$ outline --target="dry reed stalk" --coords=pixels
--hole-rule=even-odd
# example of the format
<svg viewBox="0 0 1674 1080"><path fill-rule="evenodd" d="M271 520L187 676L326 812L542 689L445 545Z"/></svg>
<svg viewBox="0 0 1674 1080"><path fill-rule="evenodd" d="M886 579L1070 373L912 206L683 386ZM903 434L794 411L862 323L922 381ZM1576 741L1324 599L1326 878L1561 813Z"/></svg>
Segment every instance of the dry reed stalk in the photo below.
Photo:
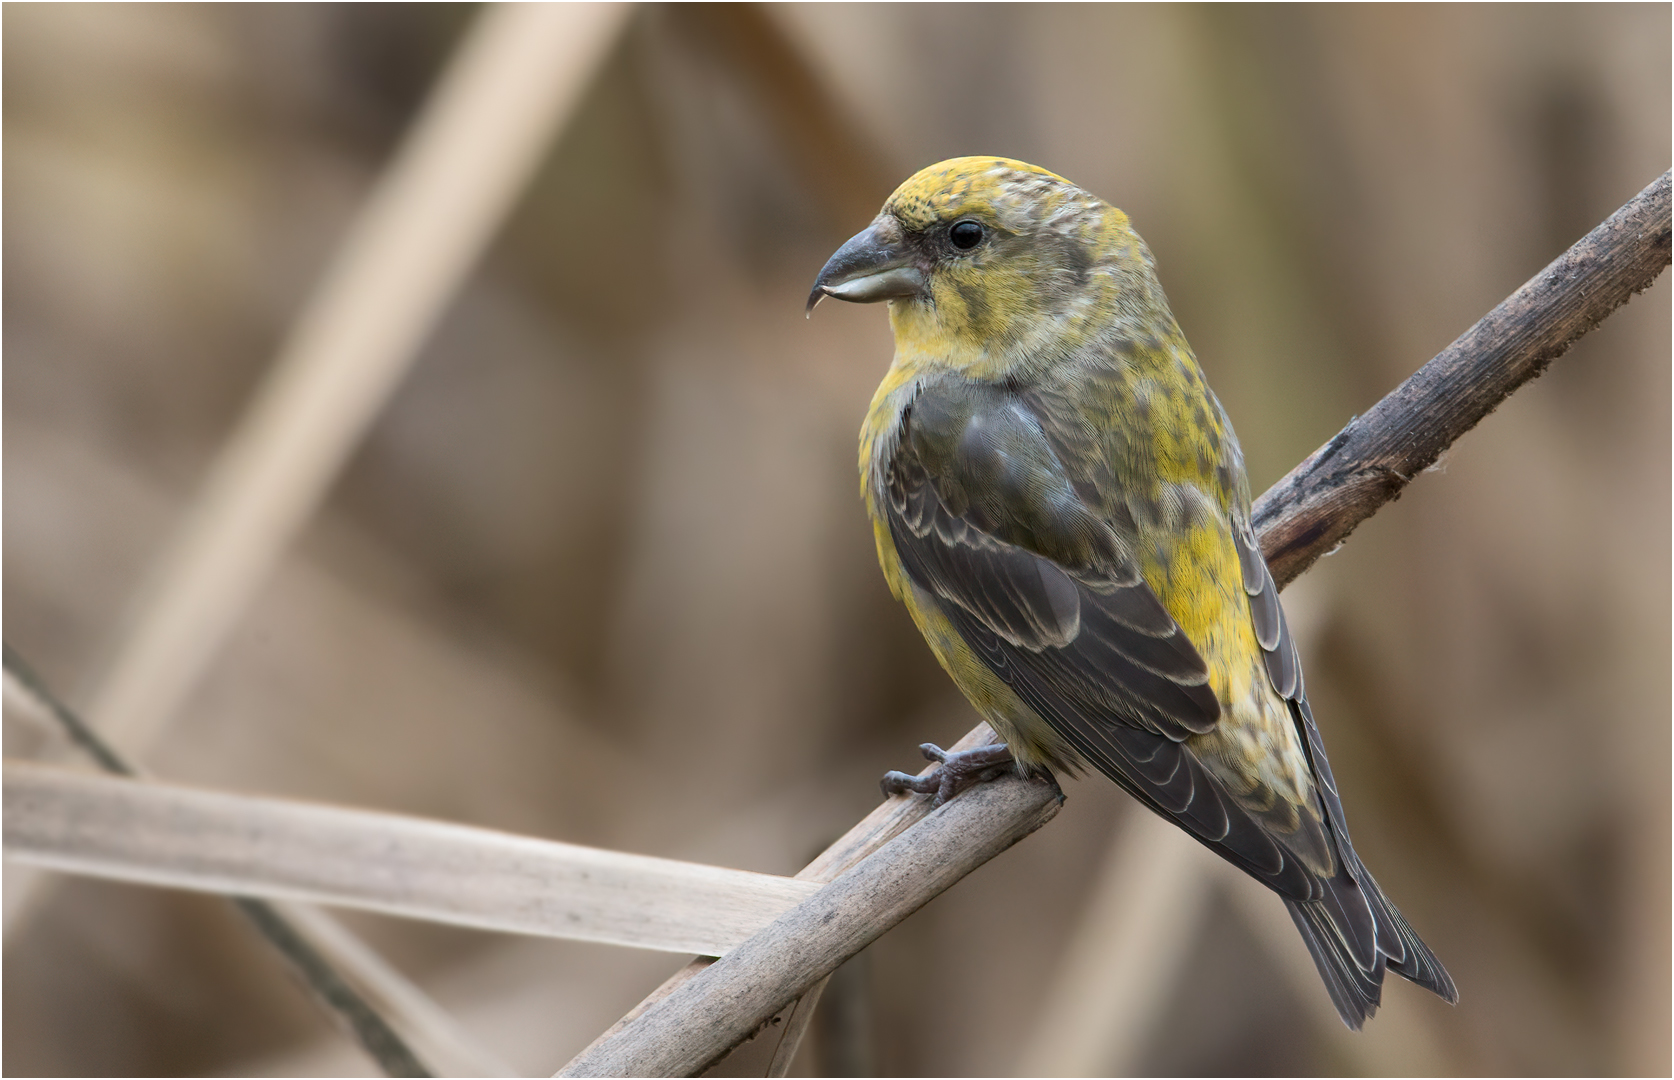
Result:
<svg viewBox="0 0 1674 1080"><path fill-rule="evenodd" d="M500 932L545 936L675 952L723 955L820 889L813 882L563 843L403 815L76 773L48 766L8 761L4 767L4 841L7 858L90 876L210 893L332 905Z"/></svg>

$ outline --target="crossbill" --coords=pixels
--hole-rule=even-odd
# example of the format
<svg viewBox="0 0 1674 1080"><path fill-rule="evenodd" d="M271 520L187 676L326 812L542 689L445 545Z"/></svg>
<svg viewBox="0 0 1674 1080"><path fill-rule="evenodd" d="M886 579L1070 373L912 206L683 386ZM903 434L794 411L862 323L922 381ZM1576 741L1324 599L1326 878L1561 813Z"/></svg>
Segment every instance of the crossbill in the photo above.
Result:
<svg viewBox="0 0 1674 1080"><path fill-rule="evenodd" d="M997 770L1097 769L1156 812L1280 895L1303 936L1342 1020L1357 1030L1379 1005L1386 968L1454 1002L1455 984L1357 858L1275 585L1252 531L1248 480L1235 434L1169 308L1148 250L1123 213L1054 173L1016 160L968 156L927 167L898 187L870 226L843 245L820 272L807 308L825 298L888 304L896 351L860 433L861 486L884 575L949 675L1005 742L956 755L924 747L942 765L926 779L891 773L885 789L933 793L938 801Z"/></svg>

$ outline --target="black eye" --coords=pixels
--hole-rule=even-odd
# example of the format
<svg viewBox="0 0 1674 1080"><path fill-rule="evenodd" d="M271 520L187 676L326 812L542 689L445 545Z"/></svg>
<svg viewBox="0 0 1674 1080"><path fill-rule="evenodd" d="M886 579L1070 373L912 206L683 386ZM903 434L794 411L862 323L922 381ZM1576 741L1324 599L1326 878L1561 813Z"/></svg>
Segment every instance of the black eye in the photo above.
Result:
<svg viewBox="0 0 1674 1080"><path fill-rule="evenodd" d="M982 241L984 234L983 227L975 221L966 220L955 223L949 230L949 239L954 246L961 250L970 250Z"/></svg>

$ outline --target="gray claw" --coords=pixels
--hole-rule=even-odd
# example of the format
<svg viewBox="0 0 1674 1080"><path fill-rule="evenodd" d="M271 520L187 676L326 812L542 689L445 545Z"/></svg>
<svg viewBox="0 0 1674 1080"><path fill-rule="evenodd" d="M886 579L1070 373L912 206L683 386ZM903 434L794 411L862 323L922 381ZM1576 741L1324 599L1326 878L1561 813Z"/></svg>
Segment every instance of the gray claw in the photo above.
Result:
<svg viewBox="0 0 1674 1080"><path fill-rule="evenodd" d="M926 759L940 763L939 767L924 775L917 776L893 770L883 777L880 785L886 796L909 792L932 795L932 808L939 807L969 787L995 779L1015 764L1006 744L994 744L965 751L946 751L932 743L924 743L919 748Z"/></svg>

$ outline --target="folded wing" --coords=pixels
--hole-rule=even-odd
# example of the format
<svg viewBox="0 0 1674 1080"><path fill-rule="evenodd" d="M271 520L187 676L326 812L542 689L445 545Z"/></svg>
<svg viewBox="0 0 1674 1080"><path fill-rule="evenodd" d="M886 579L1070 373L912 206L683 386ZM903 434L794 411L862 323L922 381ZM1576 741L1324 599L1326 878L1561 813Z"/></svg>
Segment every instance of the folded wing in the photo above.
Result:
<svg viewBox="0 0 1674 1080"><path fill-rule="evenodd" d="M1141 576L1108 527L1076 495L1035 418L1012 397L957 386L951 402L933 387L921 393L908 414L884 480L883 509L902 569L948 619L986 666L1100 771L1284 896L1308 902L1325 899L1324 885L1271 826L1233 797L1186 743L1189 738L1214 730L1222 715L1203 658ZM1287 634L1266 636L1292 650Z"/></svg>

